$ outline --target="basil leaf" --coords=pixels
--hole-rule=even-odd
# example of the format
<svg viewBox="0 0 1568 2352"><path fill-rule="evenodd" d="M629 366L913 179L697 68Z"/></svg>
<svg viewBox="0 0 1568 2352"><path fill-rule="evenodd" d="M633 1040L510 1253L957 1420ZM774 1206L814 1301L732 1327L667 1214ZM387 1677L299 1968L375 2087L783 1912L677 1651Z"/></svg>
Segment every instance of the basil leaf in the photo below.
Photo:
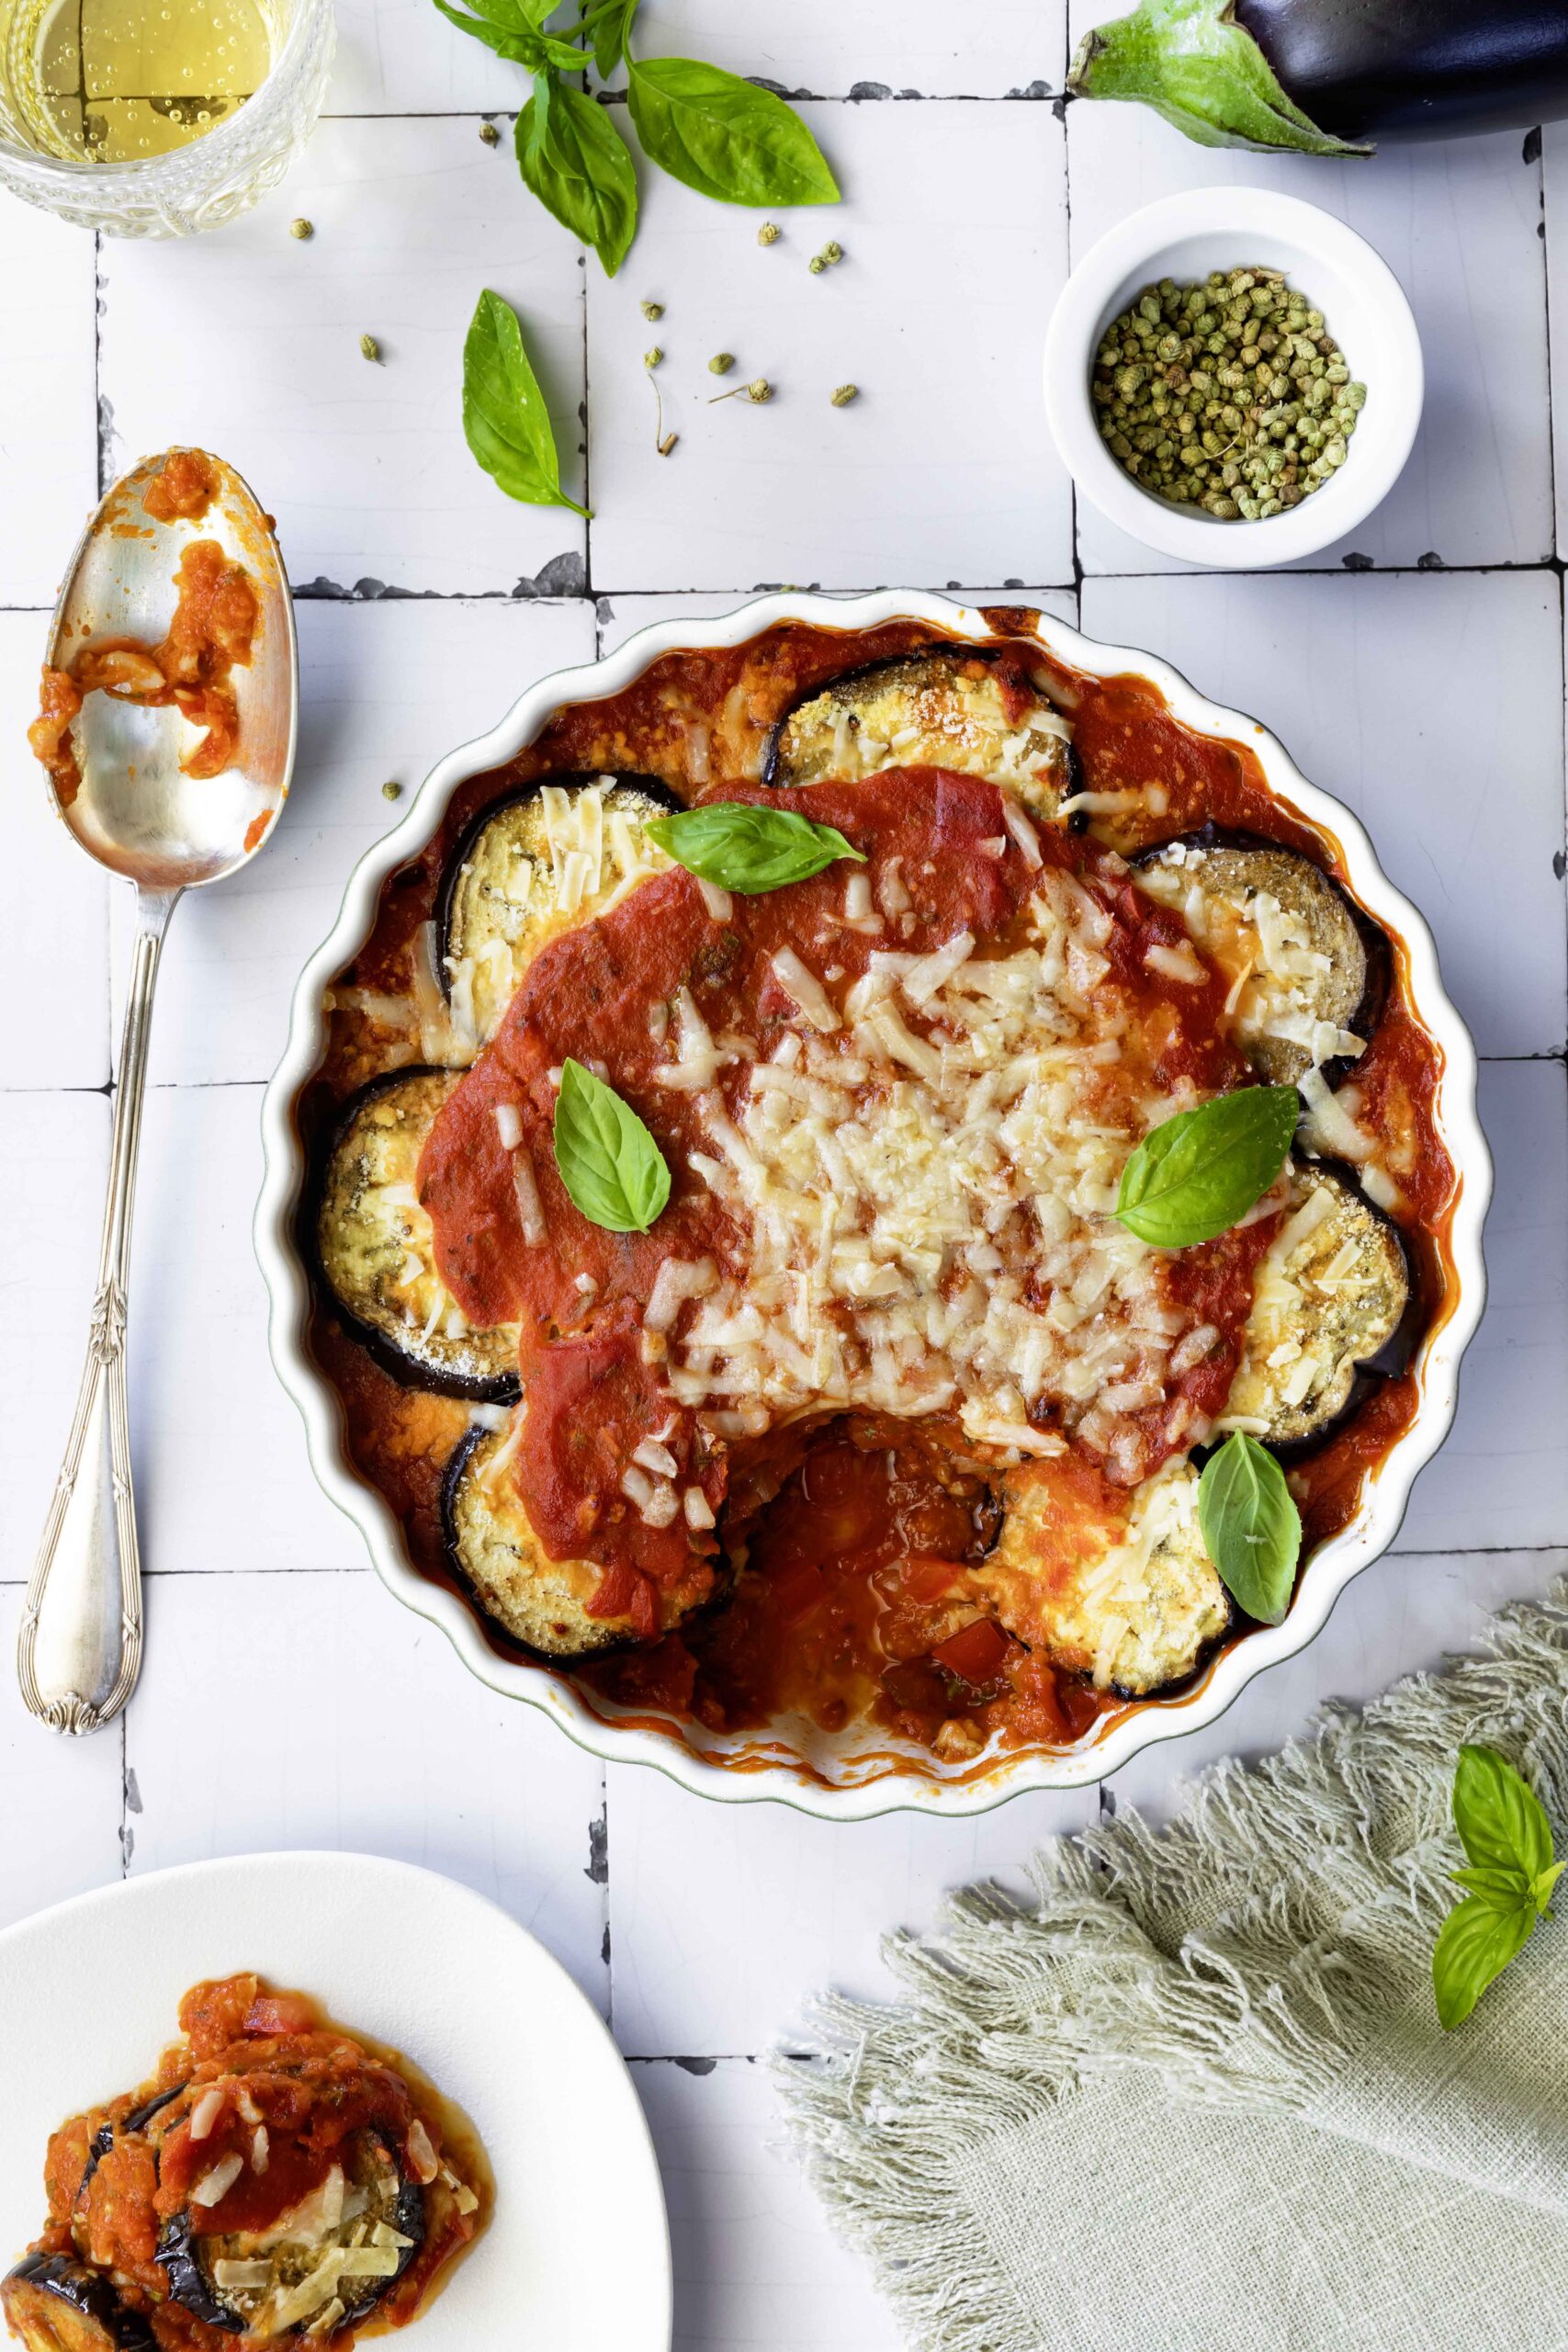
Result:
<svg viewBox="0 0 1568 2352"><path fill-rule="evenodd" d="M1192 1111L1178 1114L1153 1130L1137 1147L1123 1168L1115 1214L1135 1236L1161 1249L1178 1249L1213 1239L1235 1224L1279 1177L1300 1115L1299 1097L1293 1086L1258 1086L1217 1097Z"/></svg>
<svg viewBox="0 0 1568 2352"><path fill-rule="evenodd" d="M594 1225L615 1232L647 1231L665 1207L671 1190L670 1170L646 1125L615 1091L576 1060L565 1061L554 1116L553 1139L558 1170L573 1204Z"/></svg>
<svg viewBox="0 0 1568 2352"><path fill-rule="evenodd" d="M560 488L558 458L545 401L524 347L519 322L508 304L488 288L481 294L466 337L463 358L463 424L470 453L506 494L525 503L562 505L585 517L589 514Z"/></svg>
<svg viewBox="0 0 1568 2352"><path fill-rule="evenodd" d="M671 57L629 62L628 101L632 122L649 158L677 180L716 200L750 205L818 204L838 201L839 187L813 136L795 111L771 92L702 61Z"/></svg>
<svg viewBox="0 0 1568 2352"><path fill-rule="evenodd" d="M1550 1868L1553 1859L1553 1838L1549 1819L1533 1791L1504 1756L1491 1747L1468 1744L1461 1747L1452 1796L1453 1819L1470 1863L1478 1869L1511 1871L1528 1886Z"/></svg>
<svg viewBox="0 0 1568 2352"><path fill-rule="evenodd" d="M555 45L542 33L542 26L558 0L468 0L472 14L466 14L445 0L434 0L438 11L458 28L503 57L535 70L543 62L547 49Z"/></svg>
<svg viewBox="0 0 1568 2352"><path fill-rule="evenodd" d="M790 812L746 804L710 803L648 822L645 831L683 867L709 883L746 895L764 894L812 876L840 858L864 863L864 856L839 830Z"/></svg>
<svg viewBox="0 0 1568 2352"><path fill-rule="evenodd" d="M639 0L609 0L609 5L601 10L590 11L589 20L593 22L592 40L595 66L601 79L607 81L626 55L632 24Z"/></svg>
<svg viewBox="0 0 1568 2352"><path fill-rule="evenodd" d="M608 277L615 276L632 241L637 223L637 190L631 159L604 107L574 87L542 78L515 123L515 150L522 178L557 220L581 242L594 248Z"/></svg>
<svg viewBox="0 0 1568 2352"><path fill-rule="evenodd" d="M1277 1623L1284 1618L1292 1598L1302 1538L1301 1519L1279 1463L1251 1437L1235 1430L1206 1464L1199 1481L1199 1521L1204 1543L1224 1584L1247 1613L1263 1623Z"/></svg>
<svg viewBox="0 0 1568 2352"><path fill-rule="evenodd" d="M1523 1906L1529 1907L1535 1900L1532 1885L1517 1869L1465 1869L1450 1873L1453 1881L1495 1909L1510 1912Z"/></svg>
<svg viewBox="0 0 1568 2352"><path fill-rule="evenodd" d="M1549 1868L1537 1875L1531 1882L1530 1894L1539 1916L1546 1917L1551 1916L1549 1908L1551 1898L1558 1880L1568 1864L1562 1861L1554 1861Z"/></svg>
<svg viewBox="0 0 1568 2352"><path fill-rule="evenodd" d="M1482 1994L1517 1955L1533 1930L1536 1916L1528 1905L1513 1913L1499 1912L1474 1895L1458 1904L1443 1922L1433 1953L1433 1983L1439 2018L1444 2030L1452 2030L1471 2014Z"/></svg>

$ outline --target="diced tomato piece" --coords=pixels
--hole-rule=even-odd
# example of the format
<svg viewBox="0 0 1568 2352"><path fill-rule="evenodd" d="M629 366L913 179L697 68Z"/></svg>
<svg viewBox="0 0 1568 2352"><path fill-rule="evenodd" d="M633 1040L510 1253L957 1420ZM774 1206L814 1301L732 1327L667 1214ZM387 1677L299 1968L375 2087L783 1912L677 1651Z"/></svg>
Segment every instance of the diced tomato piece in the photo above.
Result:
<svg viewBox="0 0 1568 2352"><path fill-rule="evenodd" d="M965 1627L933 1650L931 1656L936 1664L963 1681L978 1688L995 1678L1008 1655L1009 1638L992 1620L983 1618Z"/></svg>
<svg viewBox="0 0 1568 2352"><path fill-rule="evenodd" d="M643 1639L652 1639L660 1631L660 1613L658 1589L650 1577L638 1574L636 1578L631 1602L631 1614L634 1631Z"/></svg>
<svg viewBox="0 0 1568 2352"><path fill-rule="evenodd" d="M307 2033L312 2030L315 2020L311 2006L306 1999L282 1995L263 1995L253 2002L245 2018L244 2030L247 2035L265 2038L275 2038Z"/></svg>
<svg viewBox="0 0 1568 2352"><path fill-rule="evenodd" d="M904 1593L915 1603L930 1604L942 1598L951 1588L962 1572L962 1564L927 1555L912 1555L905 1558L900 1565L900 1577Z"/></svg>
<svg viewBox="0 0 1568 2352"><path fill-rule="evenodd" d="M587 1605L586 1612L590 1617L603 1619L628 1614L634 1607L638 1585L644 1581L627 1561L618 1561L603 1570L597 1586Z"/></svg>

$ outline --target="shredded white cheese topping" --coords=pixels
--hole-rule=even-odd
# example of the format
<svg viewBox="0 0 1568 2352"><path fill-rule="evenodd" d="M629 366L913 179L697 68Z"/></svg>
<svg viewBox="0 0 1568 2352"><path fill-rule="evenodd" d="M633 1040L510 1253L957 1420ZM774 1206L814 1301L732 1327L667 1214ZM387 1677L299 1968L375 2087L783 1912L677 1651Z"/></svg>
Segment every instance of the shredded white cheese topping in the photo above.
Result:
<svg viewBox="0 0 1568 2352"><path fill-rule="evenodd" d="M773 970L797 1013L769 1060L755 1057L735 1114L711 1082L695 1096L704 1136L690 1163L750 1238L742 1276L720 1275L713 1261L661 1268L644 1321L665 1345L671 1390L721 1433L755 1432L780 1419L857 1408L908 1416L954 1410L973 1438L1021 1454L1060 1451L1063 1439L1031 1425L1049 1407L1128 1484L1148 1467L1148 1439L1131 1417L1165 1397L1171 1359L1198 1319L1168 1288L1168 1260L1126 1231L1111 1216L1123 1161L1146 1129L1198 1098L1154 1082L1130 999L1108 980L1111 917L1089 888L1053 868L1040 876L1025 944L1005 956L978 954L967 930L924 956L874 950L867 974L839 1001L793 948L779 953Z"/></svg>

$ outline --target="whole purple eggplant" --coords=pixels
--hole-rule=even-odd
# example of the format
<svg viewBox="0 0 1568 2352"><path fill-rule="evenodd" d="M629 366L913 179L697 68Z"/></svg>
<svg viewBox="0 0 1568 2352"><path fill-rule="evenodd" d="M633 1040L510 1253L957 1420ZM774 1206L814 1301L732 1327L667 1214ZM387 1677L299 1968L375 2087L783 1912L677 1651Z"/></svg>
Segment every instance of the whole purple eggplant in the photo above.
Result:
<svg viewBox="0 0 1568 2352"><path fill-rule="evenodd" d="M1142 101L1201 144L1341 154L1367 152L1381 139L1432 138L1537 124L1568 116L1568 6L1554 0L1145 0L1137 9L1087 34L1074 60L1067 85L1077 96Z"/></svg>

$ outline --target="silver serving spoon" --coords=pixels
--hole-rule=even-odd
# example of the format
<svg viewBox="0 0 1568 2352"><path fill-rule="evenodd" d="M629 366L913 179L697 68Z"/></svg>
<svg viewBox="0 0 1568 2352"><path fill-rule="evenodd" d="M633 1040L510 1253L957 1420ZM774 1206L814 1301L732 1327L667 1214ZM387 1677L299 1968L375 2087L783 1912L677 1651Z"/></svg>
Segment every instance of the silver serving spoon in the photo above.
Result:
<svg viewBox="0 0 1568 2352"><path fill-rule="evenodd" d="M71 729L81 781L73 792L50 780L57 813L85 852L137 888L137 923L115 1102L108 1186L86 1362L62 1464L25 1601L17 1657L22 1694L29 1710L56 1730L78 1735L100 1728L121 1710L139 1677L142 1645L141 1576L129 1445L125 1351L130 1230L153 991L167 922L182 891L235 873L269 837L289 786L298 728L297 649L288 582L270 521L243 479L216 458L217 493L199 518L159 522L145 512L143 493L175 451L144 460L103 499L74 552L54 615L46 662L65 671L85 648L120 638L152 645L164 639L177 604L175 576L188 543L213 539L251 576L260 610L250 664L229 673L240 723L231 763L217 776L188 776L179 763L200 738L174 707L142 706L101 690L88 693Z"/></svg>

